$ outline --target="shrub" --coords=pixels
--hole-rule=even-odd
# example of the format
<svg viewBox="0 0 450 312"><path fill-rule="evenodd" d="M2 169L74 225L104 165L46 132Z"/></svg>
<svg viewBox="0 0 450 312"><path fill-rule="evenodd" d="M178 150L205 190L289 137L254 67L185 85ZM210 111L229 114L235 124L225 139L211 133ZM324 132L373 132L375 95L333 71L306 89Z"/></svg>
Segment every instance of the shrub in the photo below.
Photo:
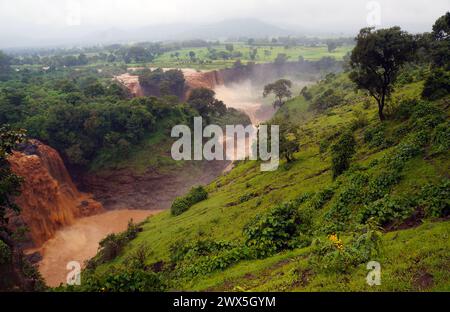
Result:
<svg viewBox="0 0 450 312"><path fill-rule="evenodd" d="M422 97L431 100L435 100L443 97L450 94L450 72L442 69L435 68L425 82L424 88L422 93Z"/></svg>
<svg viewBox="0 0 450 312"><path fill-rule="evenodd" d="M354 131L358 129L363 128L367 126L369 122L366 114L360 111L355 111L354 114L354 119L352 120L350 128Z"/></svg>
<svg viewBox="0 0 450 312"><path fill-rule="evenodd" d="M369 127L364 133L364 142L367 143L370 148L384 148L388 146L389 144L388 145L386 141L385 128L385 124L383 123L379 123L375 126Z"/></svg>
<svg viewBox="0 0 450 312"><path fill-rule="evenodd" d="M450 179L444 179L437 184L429 184L424 187L423 188L419 197L419 202L424 208L426 216L433 217L445 217L450 215Z"/></svg>
<svg viewBox="0 0 450 312"><path fill-rule="evenodd" d="M151 255L152 251L148 245L144 243L140 245L133 251L127 257L124 262L128 268L136 269L141 270L146 270L147 268L146 262L147 258Z"/></svg>
<svg viewBox="0 0 450 312"><path fill-rule="evenodd" d="M343 99L341 95L337 94L333 89L328 89L320 95L315 99L311 105L311 108L320 111L322 111L332 107L337 106L343 103Z"/></svg>
<svg viewBox="0 0 450 312"><path fill-rule="evenodd" d="M346 131L339 137L336 143L331 146L332 156L332 163L333 179L340 175L349 168L350 164L350 158L354 155L355 151L356 142L353 136L353 134L348 131Z"/></svg>
<svg viewBox="0 0 450 312"><path fill-rule="evenodd" d="M270 255L281 250L298 247L300 237L306 233L305 225L308 223L305 216L301 215L293 203L282 203L266 213L262 215L258 215L245 226L243 231L246 245L255 249L259 256L262 257ZM303 228L301 223L304 223Z"/></svg>
<svg viewBox="0 0 450 312"><path fill-rule="evenodd" d="M418 129L422 130L427 131L434 128L441 123L446 122L445 116L447 115L442 110L432 104L428 102L422 101L417 104L414 108L412 113L411 118L412 125Z"/></svg>
<svg viewBox="0 0 450 312"><path fill-rule="evenodd" d="M252 249L242 244L224 241L202 240L194 240L190 241L179 241L169 247L170 253L170 259L175 268L175 274L179 276L189 277L207 274L217 270L222 270L239 261L245 259L254 259L257 255Z"/></svg>
<svg viewBox="0 0 450 312"><path fill-rule="evenodd" d="M142 231L142 227L136 224L134 224L132 220L130 220L126 231L117 234L113 233L108 235L104 239L99 242L99 250L96 256L87 262L87 268L92 269L96 268L100 264L110 261L116 258L122 251L125 245L130 241L136 238L137 234Z"/></svg>
<svg viewBox="0 0 450 312"><path fill-rule="evenodd" d="M195 204L208 198L208 194L207 192L202 185L191 189L188 194L183 197L177 197L174 201L171 207L171 211L172 215L177 216L181 214L186 211Z"/></svg>
<svg viewBox="0 0 450 312"><path fill-rule="evenodd" d="M320 209L333 197L334 193L334 188L330 187L329 187L315 194L311 199L308 205L314 209Z"/></svg>
<svg viewBox="0 0 450 312"><path fill-rule="evenodd" d="M166 289L166 285L159 274L151 271L147 271L140 269L132 269L119 266L111 267L108 271L100 273L101 274L96 273L88 275L83 278L82 290L92 292L158 292Z"/></svg>
<svg viewBox="0 0 450 312"><path fill-rule="evenodd" d="M313 247L311 256L309 260L310 264L319 271L330 273L348 273L353 267L371 260L379 254L381 246L381 234L375 222L372 221L361 227L358 232L354 233L348 243L344 243L336 234L329 235L326 239L316 239L313 243Z"/></svg>
<svg viewBox="0 0 450 312"><path fill-rule="evenodd" d="M414 210L415 205L415 201L413 199L406 197L397 197L386 195L386 196L371 203L365 206L362 211L360 217L360 221L364 223L371 219L384 226L392 222L400 222L407 218L411 215Z"/></svg>
<svg viewBox="0 0 450 312"><path fill-rule="evenodd" d="M11 250L9 246L0 239L0 265L6 264L10 262L11 260Z"/></svg>
<svg viewBox="0 0 450 312"><path fill-rule="evenodd" d="M433 144L433 149L437 152L445 152L449 150L450 148L450 122L445 122L447 123L442 123L438 125L435 129L432 140Z"/></svg>

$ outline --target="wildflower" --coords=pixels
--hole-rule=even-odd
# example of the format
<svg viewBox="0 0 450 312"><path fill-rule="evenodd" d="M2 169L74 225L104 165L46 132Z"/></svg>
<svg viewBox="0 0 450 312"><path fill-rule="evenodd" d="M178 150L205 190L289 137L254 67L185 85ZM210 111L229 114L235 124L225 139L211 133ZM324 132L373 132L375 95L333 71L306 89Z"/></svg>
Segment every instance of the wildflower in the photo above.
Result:
<svg viewBox="0 0 450 312"><path fill-rule="evenodd" d="M329 239L338 250L343 250L343 243L338 237L336 234L333 234L328 237Z"/></svg>

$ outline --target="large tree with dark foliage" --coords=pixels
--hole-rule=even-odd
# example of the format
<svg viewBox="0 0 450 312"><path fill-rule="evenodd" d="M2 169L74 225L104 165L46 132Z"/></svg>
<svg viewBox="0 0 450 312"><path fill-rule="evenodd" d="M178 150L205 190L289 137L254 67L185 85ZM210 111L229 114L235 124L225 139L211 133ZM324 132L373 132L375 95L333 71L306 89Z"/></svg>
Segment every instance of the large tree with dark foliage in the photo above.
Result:
<svg viewBox="0 0 450 312"><path fill-rule="evenodd" d="M437 20L433 26L432 37L433 41L432 46L432 56L434 65L441 67L446 67L446 69L450 69L450 12L448 12Z"/></svg>
<svg viewBox="0 0 450 312"><path fill-rule="evenodd" d="M193 89L188 99L188 103L199 112L202 117L206 118L209 123L209 117L214 116L219 116L225 114L227 110L226 106L223 102L215 98L215 92L209 89L205 88Z"/></svg>
<svg viewBox="0 0 450 312"><path fill-rule="evenodd" d="M416 48L416 44L412 36L398 27L394 27L387 29L381 29L376 31L372 28L362 28L356 39L357 43L351 54L350 64L352 71L350 75L351 80L356 83L357 87L368 91L371 96L374 97L378 104L378 110L380 121L385 119L383 111L387 99L393 90L393 86L400 70L403 65L413 59Z"/></svg>
<svg viewBox="0 0 450 312"><path fill-rule="evenodd" d="M10 68L11 62L11 58L7 55L1 51L0 52L0 81L7 79L11 71L11 66Z"/></svg>
<svg viewBox="0 0 450 312"><path fill-rule="evenodd" d="M276 100L273 104L274 107L281 107L284 103L284 99L288 99L292 97L292 93L290 89L292 87L292 83L290 80L284 79L280 79L275 82L269 84L264 87L263 96L266 97L270 94L274 94L276 98Z"/></svg>

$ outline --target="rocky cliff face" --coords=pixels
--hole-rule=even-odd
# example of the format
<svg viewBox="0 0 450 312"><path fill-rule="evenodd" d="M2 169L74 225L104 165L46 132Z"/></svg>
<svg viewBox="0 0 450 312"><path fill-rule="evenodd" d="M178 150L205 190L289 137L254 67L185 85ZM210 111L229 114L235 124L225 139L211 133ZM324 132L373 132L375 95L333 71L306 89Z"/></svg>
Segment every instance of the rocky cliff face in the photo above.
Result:
<svg viewBox="0 0 450 312"><path fill-rule="evenodd" d="M186 101L189 97L189 96L193 89L202 88L207 88L213 90L218 86L224 84L224 82L220 73L220 72L215 70L206 72L197 71L193 70L189 70L185 69L183 72L186 82L186 88L184 98Z"/></svg>
<svg viewBox="0 0 450 312"><path fill-rule="evenodd" d="M197 71L193 69L182 69L185 79L185 89L184 94L182 99L187 100L192 90L194 89L203 87L204 88L213 89L218 86L224 84L220 71ZM115 77L115 79L127 88L133 97L146 96L150 95L148 90L144 90L144 88L139 84L139 76L127 73Z"/></svg>
<svg viewBox="0 0 450 312"><path fill-rule="evenodd" d="M139 77L136 75L132 75L128 73L117 76L116 75L115 79L128 89L130 93L133 97L137 97L144 96L144 92L139 82Z"/></svg>
<svg viewBox="0 0 450 312"><path fill-rule="evenodd" d="M26 223L30 236L35 245L39 246L54 235L55 231L63 226L70 225L75 218L95 214L103 211L103 206L89 195L79 192L75 186L60 156L56 150L32 139L22 152L16 152L8 159L14 172L24 178L21 195L14 200L21 209L20 216L10 218L10 223L14 228Z"/></svg>

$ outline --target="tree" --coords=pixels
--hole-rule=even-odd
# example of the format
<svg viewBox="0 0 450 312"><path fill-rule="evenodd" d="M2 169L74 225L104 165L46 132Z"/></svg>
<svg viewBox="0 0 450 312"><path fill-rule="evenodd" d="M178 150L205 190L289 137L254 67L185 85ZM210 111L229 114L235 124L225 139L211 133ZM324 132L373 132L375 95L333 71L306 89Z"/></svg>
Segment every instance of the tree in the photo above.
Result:
<svg viewBox="0 0 450 312"><path fill-rule="evenodd" d="M193 60L194 62L196 55L197 54L193 51L189 51L189 56L192 62Z"/></svg>
<svg viewBox="0 0 450 312"><path fill-rule="evenodd" d="M445 67L450 68L450 12L447 12L446 14L438 19L433 26L432 37L433 42L431 43L432 51L432 56L434 65L441 67Z"/></svg>
<svg viewBox="0 0 450 312"><path fill-rule="evenodd" d="M286 63L288 59L287 55L283 53L279 53L276 58L275 57L274 63L278 65L282 65Z"/></svg>
<svg viewBox="0 0 450 312"><path fill-rule="evenodd" d="M407 62L411 61L415 55L416 45L412 36L398 27L394 27L387 29L382 29L374 31L373 28L362 28L356 39L357 43L351 54L350 64L352 71L350 74L350 79L355 82L358 88L367 90L372 97L374 97L378 104L378 112L380 120L386 119L383 113L386 100L390 95L399 72L400 68Z"/></svg>
<svg viewBox="0 0 450 312"><path fill-rule="evenodd" d="M327 43L326 41L328 52L330 53L334 51L335 51L338 46L337 42L333 40L327 40Z"/></svg>
<svg viewBox="0 0 450 312"><path fill-rule="evenodd" d="M345 131L338 139L336 143L331 146L332 161L332 165L333 179L334 179L340 175L350 167L350 160L355 152L356 142L353 135L350 131Z"/></svg>
<svg viewBox="0 0 450 312"><path fill-rule="evenodd" d="M299 151L299 146L295 132L295 127L291 123L285 122L286 123L280 122L280 137L279 144L280 156L285 158L288 163L294 160L294 153Z"/></svg>
<svg viewBox="0 0 450 312"><path fill-rule="evenodd" d="M192 91L187 102L199 112L201 116L208 119L210 115L214 114L219 115L226 113L226 107L224 103L220 101L215 98L215 92L207 88L200 88L192 90Z"/></svg>
<svg viewBox="0 0 450 312"><path fill-rule="evenodd" d="M255 60L258 53L258 49L256 48L251 48L249 52L249 56L251 60Z"/></svg>
<svg viewBox="0 0 450 312"><path fill-rule="evenodd" d="M264 87L263 96L266 97L270 94L274 94L277 99L273 104L274 107L281 107L284 103L283 99L288 99L292 96L292 92L290 90L291 86L292 88L292 83L290 80L284 79L280 79L273 83L269 84Z"/></svg>
<svg viewBox="0 0 450 312"><path fill-rule="evenodd" d="M0 51L0 81L2 80L6 80L11 72L11 58L7 55Z"/></svg>
<svg viewBox="0 0 450 312"><path fill-rule="evenodd" d="M230 52L230 53L234 51L234 45L232 44L225 44L225 49Z"/></svg>
<svg viewBox="0 0 450 312"><path fill-rule="evenodd" d="M6 158L10 155L17 144L23 142L25 138L25 134L24 130L12 130L9 125L5 125L0 128L0 231L7 222L5 218L6 212L10 209L17 212L19 211L19 207L13 203L13 196L16 196L20 194L20 188L22 179L13 173Z"/></svg>

